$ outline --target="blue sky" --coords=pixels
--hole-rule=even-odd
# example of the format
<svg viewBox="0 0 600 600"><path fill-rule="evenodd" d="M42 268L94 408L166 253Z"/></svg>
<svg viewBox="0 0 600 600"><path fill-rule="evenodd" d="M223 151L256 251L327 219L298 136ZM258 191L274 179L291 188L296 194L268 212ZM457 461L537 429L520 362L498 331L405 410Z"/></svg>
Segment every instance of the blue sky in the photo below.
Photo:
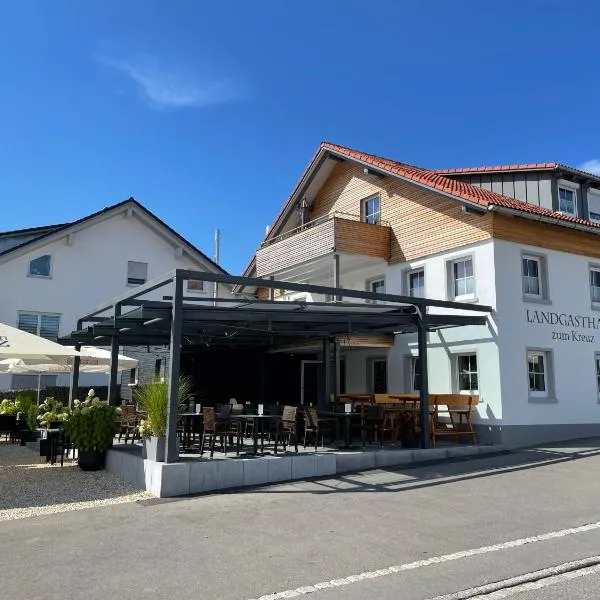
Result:
<svg viewBox="0 0 600 600"><path fill-rule="evenodd" d="M90 0L86 2L30 0L0 6L0 140L1 230L68 221L133 196L210 255L214 227L221 229L223 267L239 274L322 139L430 168L549 161L600 169L600 88L597 27L600 5L591 1L526 0L480 1L330 0L291 2L281 0L227 1Z"/></svg>

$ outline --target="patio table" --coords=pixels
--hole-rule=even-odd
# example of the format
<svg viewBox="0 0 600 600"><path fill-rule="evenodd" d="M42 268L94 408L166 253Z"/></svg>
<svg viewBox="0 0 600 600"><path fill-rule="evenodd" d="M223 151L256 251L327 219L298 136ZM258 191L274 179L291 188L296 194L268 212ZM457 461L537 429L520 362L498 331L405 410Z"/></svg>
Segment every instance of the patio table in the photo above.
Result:
<svg viewBox="0 0 600 600"><path fill-rule="evenodd" d="M272 420L276 421L277 427L277 435L279 431L279 423L281 419L281 415L263 414L236 414L231 417L232 420L251 420L253 423L253 454L258 454L258 437L259 429L260 427L261 450L261 454L264 454L264 422L267 420Z"/></svg>
<svg viewBox="0 0 600 600"><path fill-rule="evenodd" d="M343 449L355 449L357 446L352 445L350 437L350 429L351 421L352 417L360 417L361 413L357 411L348 412L328 411L321 411L319 410L317 414L330 417L343 418L344 428L344 437L343 444L338 448Z"/></svg>
<svg viewBox="0 0 600 600"><path fill-rule="evenodd" d="M180 413L180 417L182 418L183 432L183 437L184 447L188 449L191 448L191 438L195 423L195 421L200 420L200 424L202 425L203 416L202 412L198 413L194 412L186 412L184 413Z"/></svg>
<svg viewBox="0 0 600 600"><path fill-rule="evenodd" d="M47 443L46 462L50 462L53 466L55 464L57 455L57 448L59 435L61 434L61 428L45 428L46 434Z"/></svg>

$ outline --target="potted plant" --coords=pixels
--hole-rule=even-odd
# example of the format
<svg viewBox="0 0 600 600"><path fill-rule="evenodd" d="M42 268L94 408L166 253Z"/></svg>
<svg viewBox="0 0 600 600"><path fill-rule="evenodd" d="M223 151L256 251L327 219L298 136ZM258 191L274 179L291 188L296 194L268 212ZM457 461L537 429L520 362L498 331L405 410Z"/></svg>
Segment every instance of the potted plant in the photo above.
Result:
<svg viewBox="0 0 600 600"><path fill-rule="evenodd" d="M93 388L84 401L74 400L74 407L64 427L65 434L78 451L78 465L82 470L89 471L103 469L105 464L106 452L113 442L114 437L119 429L119 421L120 409L112 406L96 397Z"/></svg>
<svg viewBox="0 0 600 600"><path fill-rule="evenodd" d="M168 406L168 381L156 378L135 388L134 397L140 409L145 413L144 428L148 436L145 441L147 457L150 460L161 462L165 461L166 445L166 437ZM190 378L181 375L178 384L178 413L183 411L185 402L192 388L192 382Z"/></svg>
<svg viewBox="0 0 600 600"><path fill-rule="evenodd" d="M35 393L31 392L29 393L25 392L18 395L15 401L19 409L18 418L21 437L21 445L26 445L27 442L35 442L38 438L38 406Z"/></svg>
<svg viewBox="0 0 600 600"><path fill-rule="evenodd" d="M67 409L63 406L62 402L56 400L52 397L48 397L39 407L39 413L37 420L39 425L46 428L57 428L61 426L63 422L67 419L68 415Z"/></svg>

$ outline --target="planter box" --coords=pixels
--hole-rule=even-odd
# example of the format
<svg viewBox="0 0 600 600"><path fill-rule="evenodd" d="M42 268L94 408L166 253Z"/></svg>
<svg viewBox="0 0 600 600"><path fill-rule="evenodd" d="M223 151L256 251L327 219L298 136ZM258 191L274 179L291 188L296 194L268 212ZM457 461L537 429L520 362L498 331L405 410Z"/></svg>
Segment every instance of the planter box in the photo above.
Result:
<svg viewBox="0 0 600 600"><path fill-rule="evenodd" d="M146 442L146 451L148 460L159 462L165 462L166 446L166 437L157 437L151 436Z"/></svg>

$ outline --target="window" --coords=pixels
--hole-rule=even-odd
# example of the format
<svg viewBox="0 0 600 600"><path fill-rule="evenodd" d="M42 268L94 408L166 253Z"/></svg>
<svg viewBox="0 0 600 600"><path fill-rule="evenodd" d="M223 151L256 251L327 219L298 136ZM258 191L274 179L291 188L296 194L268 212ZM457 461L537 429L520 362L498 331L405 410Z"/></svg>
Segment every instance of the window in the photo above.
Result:
<svg viewBox="0 0 600 600"><path fill-rule="evenodd" d="M576 204L577 194L576 188L567 187L559 186L559 211L571 215L576 216L577 214Z"/></svg>
<svg viewBox="0 0 600 600"><path fill-rule="evenodd" d="M202 280L190 279L188 280L187 281L187 290L190 291L204 291L204 283Z"/></svg>
<svg viewBox="0 0 600 600"><path fill-rule="evenodd" d="M600 221L600 190L589 188L587 193L588 203L588 209L589 219L593 221Z"/></svg>
<svg viewBox="0 0 600 600"><path fill-rule="evenodd" d="M457 389L459 393L471 394L472 393L478 393L479 386L478 385L477 358L476 354L465 354L456 356L457 365L456 369L457 375Z"/></svg>
<svg viewBox="0 0 600 600"><path fill-rule="evenodd" d="M128 261L127 278L127 285L140 285L145 283L147 279L148 264L142 262Z"/></svg>
<svg viewBox="0 0 600 600"><path fill-rule="evenodd" d="M58 339L59 332L60 316L58 315L34 313L24 313L19 313L18 320L18 329L54 341Z"/></svg>
<svg viewBox="0 0 600 600"><path fill-rule="evenodd" d="M137 367L130 369L129 380L129 381L128 385L133 387L137 385L138 383L138 368Z"/></svg>
<svg viewBox="0 0 600 600"><path fill-rule="evenodd" d="M471 298L474 296L474 284L473 261L471 257L451 261L452 288L453 297L457 300Z"/></svg>
<svg viewBox="0 0 600 600"><path fill-rule="evenodd" d="M371 280L367 282L367 291L373 293L385 294L385 278L379 278L377 279ZM369 303L376 303L380 301L373 299L371 299L366 301Z"/></svg>
<svg viewBox="0 0 600 600"><path fill-rule="evenodd" d="M420 360L417 356L410 359L410 378L411 376L410 385L410 392L419 392L421 388Z"/></svg>
<svg viewBox="0 0 600 600"><path fill-rule="evenodd" d="M29 275L36 277L51 277L51 255L44 255L34 259L30 261L29 266Z"/></svg>
<svg viewBox="0 0 600 600"><path fill-rule="evenodd" d="M522 261L523 292L526 296L541 297L541 284L540 280L541 276L540 260L538 258L530 256L523 256Z"/></svg>
<svg viewBox="0 0 600 600"><path fill-rule="evenodd" d="M543 351L528 351L527 356L529 395L533 398L546 398L549 396L548 383L548 353Z"/></svg>
<svg viewBox="0 0 600 600"><path fill-rule="evenodd" d="M598 398L600 402L600 353L596 353L595 356L596 381Z"/></svg>
<svg viewBox="0 0 600 600"><path fill-rule="evenodd" d="M370 393L387 393L387 360L384 358L380 359L371 359Z"/></svg>
<svg viewBox="0 0 600 600"><path fill-rule="evenodd" d="M361 212L362 220L367 223L374 224L378 224L380 221L380 197L377 195L362 201Z"/></svg>
<svg viewBox="0 0 600 600"><path fill-rule="evenodd" d="M425 295L425 284L424 269L419 269L408 273L408 295L412 297L418 297L423 298Z"/></svg>
<svg viewBox="0 0 600 600"><path fill-rule="evenodd" d="M590 287L591 299L592 303L600 305L600 268L590 268Z"/></svg>

